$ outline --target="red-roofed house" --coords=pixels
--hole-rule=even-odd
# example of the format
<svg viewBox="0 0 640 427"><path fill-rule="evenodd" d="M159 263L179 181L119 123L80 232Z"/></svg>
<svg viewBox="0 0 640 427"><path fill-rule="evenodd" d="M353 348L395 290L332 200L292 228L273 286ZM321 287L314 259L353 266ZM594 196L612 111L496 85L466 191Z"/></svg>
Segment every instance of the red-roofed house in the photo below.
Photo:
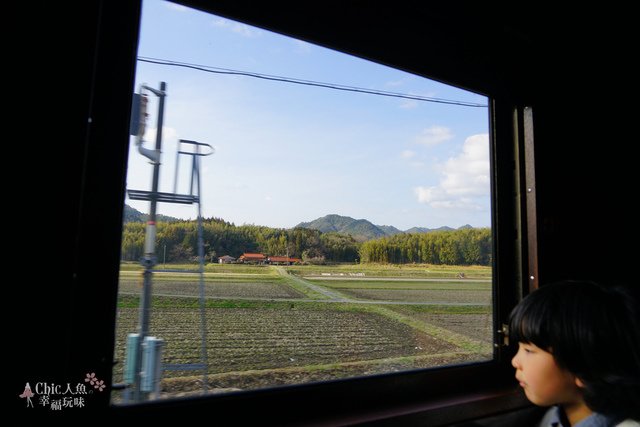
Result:
<svg viewBox="0 0 640 427"><path fill-rule="evenodd" d="M256 263L260 264L266 262L267 258L263 254L257 253L244 253L238 258L238 262L245 263Z"/></svg>
<svg viewBox="0 0 640 427"><path fill-rule="evenodd" d="M269 256L267 260L270 264L283 265L290 265L294 264L302 262L301 261L301 259L282 256Z"/></svg>

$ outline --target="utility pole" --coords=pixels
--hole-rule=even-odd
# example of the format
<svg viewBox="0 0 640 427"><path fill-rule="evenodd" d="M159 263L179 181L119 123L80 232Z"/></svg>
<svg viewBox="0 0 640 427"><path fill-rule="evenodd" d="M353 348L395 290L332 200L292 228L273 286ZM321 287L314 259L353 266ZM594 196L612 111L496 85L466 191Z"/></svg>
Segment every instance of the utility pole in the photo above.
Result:
<svg viewBox="0 0 640 427"><path fill-rule="evenodd" d="M153 166L152 187L151 191L127 189L129 198L133 200L143 200L151 202L146 228L144 258L140 261L144 268L143 277L143 289L140 302L138 330L138 334L129 334L127 344L127 357L125 361L125 384L133 386L133 401L138 402L150 399L152 393L157 392L162 370L203 370L203 392L207 391L207 375L208 367L206 347L206 318L204 292L204 248L201 205L200 157L211 155L215 151L211 145L194 141L180 139L177 151L175 188L177 188L177 166L179 162L179 155L188 155L192 157L191 182L189 194L159 192L159 177L164 107L166 92L166 83L161 82L159 90L142 85L141 89L150 91L159 98L156 140L155 149L148 149L143 146L144 124L132 123L130 134L137 135L136 143L141 154L148 158ZM161 350L165 341L149 336L149 328L151 309L152 279L154 268L158 263L156 252L156 208L159 202L186 204L198 203L198 253L200 261L200 287L201 337L201 363L173 364L161 364ZM138 114L143 120L146 116L147 97L141 93L138 99L140 108ZM166 244L163 261L166 262ZM180 270L169 270L176 272L192 272Z"/></svg>
<svg viewBox="0 0 640 427"><path fill-rule="evenodd" d="M159 182L160 162L160 156L162 145L162 133L164 109L164 104L166 93L166 83L161 81L159 90L144 86L159 98L155 149L153 154L147 156L153 162L152 189L150 195L150 207L145 236L145 252L141 263L145 269L143 275L143 289L140 302L138 334L138 347L136 355L134 401L139 402L147 399L149 393L141 391L143 347L144 340L149 334L149 324L151 303L153 267L157 264L157 258L155 253L156 233L156 217Z"/></svg>

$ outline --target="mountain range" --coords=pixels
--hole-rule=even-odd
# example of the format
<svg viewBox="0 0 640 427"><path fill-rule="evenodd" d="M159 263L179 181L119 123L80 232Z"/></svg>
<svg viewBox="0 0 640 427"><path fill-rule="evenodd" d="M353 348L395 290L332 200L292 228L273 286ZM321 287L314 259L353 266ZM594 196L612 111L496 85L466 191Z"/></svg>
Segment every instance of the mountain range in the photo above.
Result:
<svg viewBox="0 0 640 427"><path fill-rule="evenodd" d="M309 222L302 222L295 227L314 229L324 232L335 232L352 235L357 241L364 241L397 234L424 233L443 231L452 231L456 229L445 226L433 229L421 227L415 227L402 231L395 227L386 225L376 225L365 219L355 219L347 216L343 216L335 214L331 214L316 219ZM472 226L467 224L457 229L472 228Z"/></svg>
<svg viewBox="0 0 640 427"><path fill-rule="evenodd" d="M414 227L403 231L393 226L385 225L376 225L365 219L355 219L347 216L343 216L335 214L330 214L308 222L302 222L295 226L295 228L301 228L314 229L323 232L334 232L351 235L358 241L365 241L398 234L404 234L427 233L441 231L452 231L457 229L446 226L432 229L423 227ZM141 212L125 204L124 209L123 222L146 222L148 215ZM182 221L180 219L163 215L158 215L156 220L166 222ZM459 229L472 228L469 224L457 228Z"/></svg>

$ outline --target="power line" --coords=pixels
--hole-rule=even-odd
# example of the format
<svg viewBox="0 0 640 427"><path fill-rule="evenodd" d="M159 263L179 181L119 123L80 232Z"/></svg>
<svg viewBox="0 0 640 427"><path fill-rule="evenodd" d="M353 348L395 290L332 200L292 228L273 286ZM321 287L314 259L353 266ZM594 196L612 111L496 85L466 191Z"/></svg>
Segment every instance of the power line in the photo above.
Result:
<svg viewBox="0 0 640 427"><path fill-rule="evenodd" d="M326 88L330 89L383 96L407 99L419 101L470 107L481 108L487 108L486 104L475 103L471 102L446 99L407 94L349 86L344 85L292 78L238 70L174 61L156 58L145 57L139 56L137 59L142 62L168 66L187 68L210 73L232 75L238 75L274 81Z"/></svg>

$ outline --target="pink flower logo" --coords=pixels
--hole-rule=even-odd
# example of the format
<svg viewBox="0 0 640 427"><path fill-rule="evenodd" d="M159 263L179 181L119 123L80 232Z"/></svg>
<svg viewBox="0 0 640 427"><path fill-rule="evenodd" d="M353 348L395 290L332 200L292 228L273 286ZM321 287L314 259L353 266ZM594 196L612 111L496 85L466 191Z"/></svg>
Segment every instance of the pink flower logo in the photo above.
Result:
<svg viewBox="0 0 640 427"><path fill-rule="evenodd" d="M85 382L89 382L89 384L99 391L103 391L106 387L104 380L100 380L96 377L95 373L87 373L85 378L84 380Z"/></svg>
<svg viewBox="0 0 640 427"><path fill-rule="evenodd" d="M90 383L90 385L95 386L95 385L98 380L95 375L95 373L87 373L84 381Z"/></svg>

